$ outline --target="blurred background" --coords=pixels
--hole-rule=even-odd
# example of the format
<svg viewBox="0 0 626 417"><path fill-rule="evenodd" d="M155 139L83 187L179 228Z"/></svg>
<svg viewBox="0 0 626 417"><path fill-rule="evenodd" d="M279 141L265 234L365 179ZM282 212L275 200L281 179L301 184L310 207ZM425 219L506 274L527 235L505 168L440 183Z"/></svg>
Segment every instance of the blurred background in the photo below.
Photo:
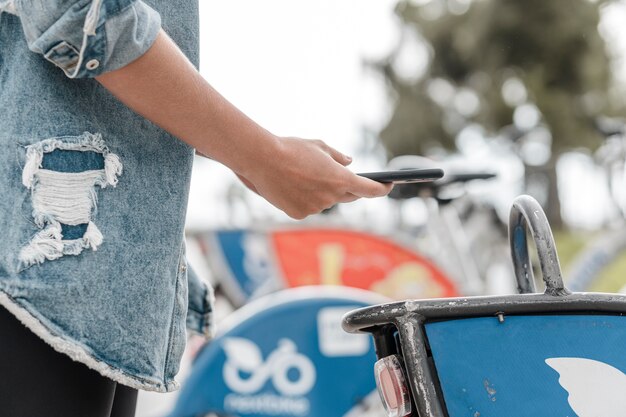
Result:
<svg viewBox="0 0 626 417"><path fill-rule="evenodd" d="M273 1L201 2L201 72L216 88L251 117L276 134L323 139L335 147L354 156L354 171L382 169L393 156L414 154L479 170L505 171L489 187L481 186L481 198L491 200L504 218L514 195L524 192L531 194L544 206L553 228L566 233L564 244L578 246L594 232L621 221L626 188L622 186L621 145L615 137L625 111L626 93L626 3L619 1L562 0L549 2L447 0ZM196 162L188 214L188 229L246 227L259 221L286 222L288 218L245 189L225 167L199 158ZM350 221L387 231L395 226L394 213L386 200L359 201L338 208ZM419 223L420 209L416 208L412 222Z"/></svg>
<svg viewBox="0 0 626 417"><path fill-rule="evenodd" d="M508 211L514 197L527 192L543 205L555 234L567 285L576 290L622 291L626 283L625 174L626 64L626 2L594 0L250 0L228 1L200 1L201 25L201 72L222 94L264 127L278 135L319 138L354 158L352 169L357 172L396 168L442 167L447 175L435 185L396 189L395 196L346 204L302 222L294 222L240 184L228 168L199 157L195 163L187 218L188 254L196 273L216 287L219 320L249 301L282 288L311 284L341 284L371 290L390 298L507 293L514 292L506 234ZM367 284L349 284L367 250L388 253L386 271L372 272ZM161 416L174 405L176 395L141 394L138 417ZM302 266L286 266L290 259L309 259L320 265L305 278ZM301 251L280 253L294 232ZM238 277L230 253L244 259L243 278ZM185 378L191 355L187 355L180 377ZM257 280L253 289L241 279Z"/></svg>
<svg viewBox="0 0 626 417"><path fill-rule="evenodd" d="M250 1L225 2L201 1L201 72L224 95L261 124L277 134L321 138L355 157L354 170L383 168L389 158L403 154L419 154L442 160L455 153L477 154L483 145L505 136L512 140L527 173L523 187L547 207L553 224L591 230L601 227L615 215L606 187L605 175L594 155L605 139L594 125L599 117L619 116L624 112L626 67L623 55L626 50L626 7L622 1L582 1L575 7L568 1L549 3L471 1L467 0L435 1L269 1L261 3ZM246 226L252 216L282 221L287 218L245 191L227 171L213 163L198 158L188 216L188 227ZM251 209L234 204L239 196ZM347 211L362 210L351 205Z"/></svg>

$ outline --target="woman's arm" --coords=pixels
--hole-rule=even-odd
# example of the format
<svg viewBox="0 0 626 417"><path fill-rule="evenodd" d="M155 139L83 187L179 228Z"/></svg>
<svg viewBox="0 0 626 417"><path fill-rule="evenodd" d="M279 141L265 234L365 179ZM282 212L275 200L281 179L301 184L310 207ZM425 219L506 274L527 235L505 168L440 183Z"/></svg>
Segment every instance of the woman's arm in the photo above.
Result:
<svg viewBox="0 0 626 417"><path fill-rule="evenodd" d="M100 75L96 79L127 106L193 147L200 153L223 163L240 176L245 183L269 201L292 217L300 219L338 203L352 201L360 197L374 197L386 195L392 187L354 175L345 166L351 162L350 158L319 141L278 137L265 130L232 105L208 84L167 35L162 30L151 48L138 59L120 69Z"/></svg>

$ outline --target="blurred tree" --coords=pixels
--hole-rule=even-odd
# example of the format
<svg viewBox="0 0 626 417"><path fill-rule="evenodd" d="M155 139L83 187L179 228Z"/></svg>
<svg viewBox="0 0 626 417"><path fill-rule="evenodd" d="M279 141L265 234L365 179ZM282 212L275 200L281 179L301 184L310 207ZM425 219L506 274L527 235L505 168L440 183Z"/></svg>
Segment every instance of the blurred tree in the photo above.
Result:
<svg viewBox="0 0 626 417"><path fill-rule="evenodd" d="M458 133L470 124L478 123L489 132L516 131L518 136L528 136L530 141L542 143L547 150L542 157L537 147L528 147L527 179L537 175L545 177L548 216L555 226L561 225L559 204L556 187L556 160L560 152L577 147L596 148L602 139L594 128L594 121L597 116L611 112L609 94L612 84L611 63L604 40L599 33L600 10L607 1L567 0L401 0L395 9L403 27L400 45L380 66L396 96L395 108L388 124L379 135L391 156L403 154L427 154L434 145L453 150ZM428 65L420 65L419 56L427 57Z"/></svg>

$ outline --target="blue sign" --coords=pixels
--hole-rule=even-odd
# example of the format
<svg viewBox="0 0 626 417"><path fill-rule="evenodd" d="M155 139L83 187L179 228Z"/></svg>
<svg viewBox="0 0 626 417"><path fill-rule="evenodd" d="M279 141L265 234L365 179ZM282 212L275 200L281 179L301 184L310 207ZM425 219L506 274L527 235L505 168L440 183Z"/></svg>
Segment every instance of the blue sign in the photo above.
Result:
<svg viewBox="0 0 626 417"><path fill-rule="evenodd" d="M551 315L547 316L507 316L501 324L497 318L477 318L445 321L427 324L426 331L448 411L450 417L568 417L626 417L626 318L617 316L595 315Z"/></svg>
<svg viewBox="0 0 626 417"><path fill-rule="evenodd" d="M244 417L253 416L273 417L278 416L294 416L342 417L352 410L376 389L373 368L376 357L371 339L367 334L359 335L345 333L340 326L342 316L348 311L382 301L363 291L348 289L323 290L305 288L282 291L255 301L235 313L230 329L208 344L195 361L190 377L186 380L175 409L169 417L190 417L213 412L218 414Z"/></svg>

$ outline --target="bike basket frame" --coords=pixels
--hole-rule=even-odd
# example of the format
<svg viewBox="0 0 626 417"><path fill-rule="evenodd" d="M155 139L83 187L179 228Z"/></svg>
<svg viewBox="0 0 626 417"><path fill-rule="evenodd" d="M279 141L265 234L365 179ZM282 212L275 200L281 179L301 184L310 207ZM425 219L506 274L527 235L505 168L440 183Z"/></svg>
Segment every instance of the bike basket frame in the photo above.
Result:
<svg viewBox="0 0 626 417"><path fill-rule="evenodd" d="M448 415L425 327L429 323L467 318L491 317L502 322L509 316L550 315L567 315L571 314L594 315L600 314L620 316L626 314L626 296L616 294L584 293L570 293L563 285L559 263L551 231L542 209L535 200L527 196L520 196L514 201L509 223L511 250L520 294L505 296L492 296L403 301L362 308L346 314L343 319L343 326L346 331L354 333L363 332L371 333L374 339L377 357L381 358L394 354L400 355L403 359L407 378L418 417L444 417ZM534 279L527 247L526 228L530 231L534 239L546 288L544 293L535 293Z"/></svg>

